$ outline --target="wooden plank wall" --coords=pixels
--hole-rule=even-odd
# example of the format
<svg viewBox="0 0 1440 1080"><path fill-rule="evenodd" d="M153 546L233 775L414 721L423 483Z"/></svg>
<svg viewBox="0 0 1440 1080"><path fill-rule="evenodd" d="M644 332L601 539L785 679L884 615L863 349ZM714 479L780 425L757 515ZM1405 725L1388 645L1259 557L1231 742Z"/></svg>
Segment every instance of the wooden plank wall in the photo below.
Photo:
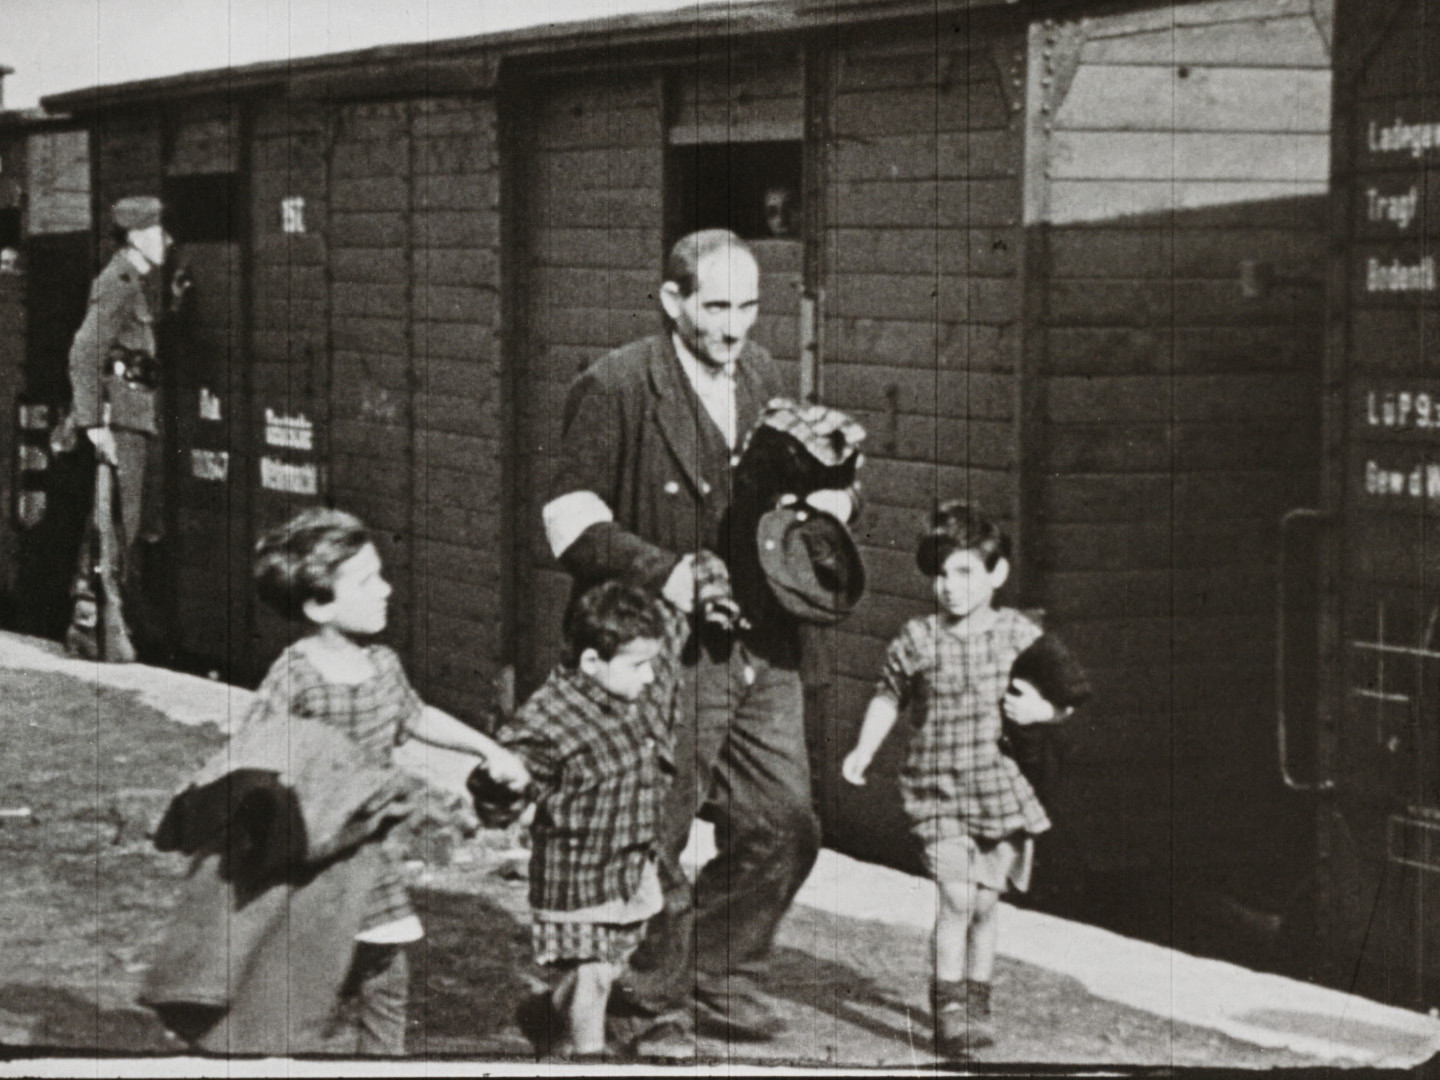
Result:
<svg viewBox="0 0 1440 1080"><path fill-rule="evenodd" d="M240 198L224 209L229 230L204 240L180 234L170 259L174 267L186 266L196 283L186 315L165 325L159 338L171 374L161 391L161 409L169 411L166 442L176 449L167 481L170 547L165 555L173 591L171 608L185 649L210 659L215 668L230 675L248 667L250 613L254 606L250 577L252 490L247 482L254 465L249 397L243 227L247 209ZM238 111L230 100L174 103L164 116L164 185L196 183L193 178L240 172L243 135ZM191 455L195 451L227 455L224 476L207 475ZM213 394L221 406L219 419L207 418L200 410L201 393ZM147 288L157 308L165 286L162 272L147 275Z"/></svg>
<svg viewBox="0 0 1440 1080"><path fill-rule="evenodd" d="M868 429L864 483L866 507L857 532L869 573L869 592L858 611L835 632L835 716L826 718L819 781L835 798L832 830L863 849L867 837L895 837L899 821L892 780L903 756L903 737L888 740L868 788L857 789L838 781L838 760L851 745L888 644L906 619L934 608L931 584L914 565L915 540L937 498L967 497L1012 529L1019 513L1018 436L1022 118L1011 81L1024 66L1024 34L1018 27L992 37L971 31L937 54L932 26L925 31L872 35L845 45L837 58L832 94L832 146L827 215L827 309L823 399L856 415Z"/></svg>
<svg viewBox="0 0 1440 1080"><path fill-rule="evenodd" d="M537 86L518 124L524 125L524 225L529 262L523 319L528 329L522 391L517 394L519 479L515 507L521 602L517 606L521 690L535 685L558 659L561 616L570 580L556 565L544 537L540 511L549 492L559 448L563 404L568 386L583 368L608 350L660 329L655 293L661 255L663 122L658 78L642 72L560 79Z"/></svg>
<svg viewBox="0 0 1440 1080"><path fill-rule="evenodd" d="M1336 18L1336 69L1354 75L1337 88L1333 133L1336 189L1332 198L1331 288L1334 296L1327 363L1327 456L1326 495L1340 511L1340 544L1330 571L1322 669L1327 675L1316 768L1301 776L1332 779L1337 792L1322 804L1320 849L1326 856L1316 891L1325 907L1328 976L1342 977L1359 991L1418 1010L1435 1004L1440 928L1430 915L1436 898L1432 853L1423 839L1440 796L1436 711L1431 704L1436 666L1429 657L1363 648L1361 643L1433 649L1440 545L1436 502L1426 484L1410 487L1409 476L1437 461L1436 426L1416 408L1440 394L1434 352L1440 325L1433 280L1413 274L1408 282L1372 277L1372 259L1384 268L1422 266L1440 234L1440 152L1424 136L1407 146L1401 133L1414 137L1440 119L1436 54L1440 32L1433 3L1415 0L1376 7L1361 0L1339 0Z"/></svg>
<svg viewBox="0 0 1440 1080"><path fill-rule="evenodd" d="M0 137L0 210L22 210L28 204L26 179L30 157L29 145L32 141L22 131Z"/></svg>
<svg viewBox="0 0 1440 1080"><path fill-rule="evenodd" d="M161 118L158 111L107 111L92 120L93 164L97 206L103 211L97 229L102 239L100 257L107 260L114 247L109 242L109 208L119 199L128 195L160 195L163 163L162 162Z"/></svg>
<svg viewBox="0 0 1440 1080"><path fill-rule="evenodd" d="M417 584L413 576L412 504L414 474L412 396L411 160L410 103L402 100L339 105L331 155L329 264L332 423L329 488L336 505L360 515L377 533L387 576L395 587L390 604L390 640L407 656L412 650Z"/></svg>
<svg viewBox="0 0 1440 1080"><path fill-rule="evenodd" d="M474 98L427 98L341 105L332 156L330 194L331 490L337 504L355 510L378 530L393 585L390 635L403 652L413 680L430 701L468 717L485 717L505 648L501 626L501 472L499 335L499 175L493 100Z"/></svg>
<svg viewBox="0 0 1440 1080"><path fill-rule="evenodd" d="M1041 274L1039 364L1042 427L1036 515L1042 527L1030 550L1043 576L1038 600L1093 673L1098 695L1078 725L1077 756L1063 816L1080 823L1086 859L1097 867L1227 856L1226 845L1276 805L1280 789L1273 746L1274 577L1278 520L1285 509L1314 503L1316 483L1330 90L1328 41L1309 0L1224 0L1038 29L1033 57L1050 77L1038 118L1054 116L1032 148L1041 166L1031 172ZM1258 289L1242 291L1242 259L1257 265Z"/></svg>
<svg viewBox="0 0 1440 1080"><path fill-rule="evenodd" d="M469 95L348 103L270 99L254 102L248 181L250 224L248 399L232 403L249 418L255 453L245 465L249 503L229 505L229 526L253 535L305 503L326 500L358 514L375 528L395 591L389 634L426 699L476 720L489 715L495 677L508 657L501 612L503 491L499 276L499 168L494 101ZM143 113L98 122L100 199L104 206L125 194L158 192L161 171L159 119ZM265 409L313 420L321 488L314 497L262 490L254 462L277 451L265 440ZM245 633L256 635L246 661L257 676L293 630L255 606ZM284 231L281 201L303 198L304 232Z"/></svg>
<svg viewBox="0 0 1440 1080"><path fill-rule="evenodd" d="M510 441L502 427L502 361L500 343L500 171L494 98L438 97L413 103L414 293L411 300L415 378L414 418L416 599L423 609L410 670L417 685L434 704L470 718L489 719L494 680L510 657L502 605L510 567L503 548L505 510L503 464Z"/></svg>
<svg viewBox="0 0 1440 1080"><path fill-rule="evenodd" d="M251 277L250 290L250 402L245 404L252 428L265 439L265 411L314 423L314 450L310 453L288 453L263 445L257 450L288 461L324 460L333 439L327 397L327 349L330 305L327 293L330 231L327 227L330 141L333 133L333 113L320 105L273 98L256 103L252 127L249 176ZM262 604L254 604L254 667L262 671L294 634L296 629ZM261 488L255 494L253 533L257 536L315 499ZM299 198L299 220L286 232L281 203Z"/></svg>

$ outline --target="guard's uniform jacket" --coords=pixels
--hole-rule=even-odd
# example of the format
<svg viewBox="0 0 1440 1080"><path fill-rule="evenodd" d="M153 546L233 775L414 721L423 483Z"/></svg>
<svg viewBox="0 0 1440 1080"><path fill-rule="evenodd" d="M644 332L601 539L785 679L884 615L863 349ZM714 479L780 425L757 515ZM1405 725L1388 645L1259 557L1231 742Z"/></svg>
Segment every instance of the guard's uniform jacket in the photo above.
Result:
<svg viewBox="0 0 1440 1080"><path fill-rule="evenodd" d="M82 430L102 425L104 403L110 406L110 426L158 436L158 369L154 311L145 288L145 278L123 249L118 250L92 285L86 316L72 343L68 362L72 394L72 412L76 426Z"/></svg>

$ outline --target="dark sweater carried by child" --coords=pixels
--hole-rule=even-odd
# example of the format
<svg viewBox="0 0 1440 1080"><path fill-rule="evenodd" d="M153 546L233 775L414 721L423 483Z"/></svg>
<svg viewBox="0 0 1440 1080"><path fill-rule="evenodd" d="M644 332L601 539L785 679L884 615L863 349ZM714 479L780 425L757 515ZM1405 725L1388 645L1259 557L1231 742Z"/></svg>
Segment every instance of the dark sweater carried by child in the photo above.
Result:
<svg viewBox="0 0 1440 1080"><path fill-rule="evenodd" d="M1078 707L1090 698L1092 691L1082 666L1056 636L1045 634L1038 638L1015 659L1010 672L1010 683L1021 681L1029 683L1060 712ZM1067 741L1062 725L1051 723L1022 725L1006 720L1002 724L1001 749L1016 762L1043 805L1050 806L1058 788L1067 751Z"/></svg>

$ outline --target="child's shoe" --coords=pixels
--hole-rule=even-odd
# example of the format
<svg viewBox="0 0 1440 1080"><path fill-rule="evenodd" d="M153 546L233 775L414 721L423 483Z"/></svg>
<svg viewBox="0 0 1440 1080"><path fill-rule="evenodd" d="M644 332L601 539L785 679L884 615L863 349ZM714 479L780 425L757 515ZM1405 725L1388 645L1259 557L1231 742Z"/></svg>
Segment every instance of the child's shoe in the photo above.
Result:
<svg viewBox="0 0 1440 1080"><path fill-rule="evenodd" d="M967 980L967 997L969 1010L972 1020L972 1030L978 1030L987 1041L982 1045L993 1045L996 1035L991 1016L991 983L975 980Z"/></svg>
<svg viewBox="0 0 1440 1080"><path fill-rule="evenodd" d="M989 985L963 981L945 982L936 980L932 989L932 997L935 1032L934 1040L936 1053L945 1058L963 1056L972 1050L993 1045L995 1041L994 1031L988 1017L988 992L982 997L973 993L967 994L968 987Z"/></svg>

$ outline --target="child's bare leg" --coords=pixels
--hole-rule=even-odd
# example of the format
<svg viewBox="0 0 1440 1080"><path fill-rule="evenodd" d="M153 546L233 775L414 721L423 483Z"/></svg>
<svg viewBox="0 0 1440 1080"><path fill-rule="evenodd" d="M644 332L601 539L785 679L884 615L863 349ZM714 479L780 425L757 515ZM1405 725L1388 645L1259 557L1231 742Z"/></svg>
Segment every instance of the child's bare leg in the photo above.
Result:
<svg viewBox="0 0 1440 1080"><path fill-rule="evenodd" d="M967 967L967 941L974 908L976 889L964 878L957 880L938 880L939 899L933 944L935 977L938 982L957 982L965 978Z"/></svg>
<svg viewBox="0 0 1440 1080"><path fill-rule="evenodd" d="M607 1000L617 972L616 966L605 962L593 961L579 964L567 978L571 986L565 1009L571 1052L578 1054L599 1054L605 1050L605 1017Z"/></svg>
<svg viewBox="0 0 1440 1080"><path fill-rule="evenodd" d="M977 886L974 890L975 898L967 935L967 952L964 976L970 980L987 983L992 981L998 936L998 922L999 894L996 890L983 886Z"/></svg>
<svg viewBox="0 0 1440 1080"><path fill-rule="evenodd" d="M977 886L975 890L976 897L968 936L967 979L965 985L966 1010L969 1024L968 1036L972 1045L981 1046L993 1043L995 1034L989 1018L991 1013L990 996L998 934L999 891L983 886Z"/></svg>
<svg viewBox="0 0 1440 1080"><path fill-rule="evenodd" d="M932 987L936 1051L944 1056L963 1055L975 1048L993 1044L993 1035L981 1017L972 1015L967 992L966 972L972 969L970 938L982 890L965 879L940 883L940 901L935 934L935 978Z"/></svg>

